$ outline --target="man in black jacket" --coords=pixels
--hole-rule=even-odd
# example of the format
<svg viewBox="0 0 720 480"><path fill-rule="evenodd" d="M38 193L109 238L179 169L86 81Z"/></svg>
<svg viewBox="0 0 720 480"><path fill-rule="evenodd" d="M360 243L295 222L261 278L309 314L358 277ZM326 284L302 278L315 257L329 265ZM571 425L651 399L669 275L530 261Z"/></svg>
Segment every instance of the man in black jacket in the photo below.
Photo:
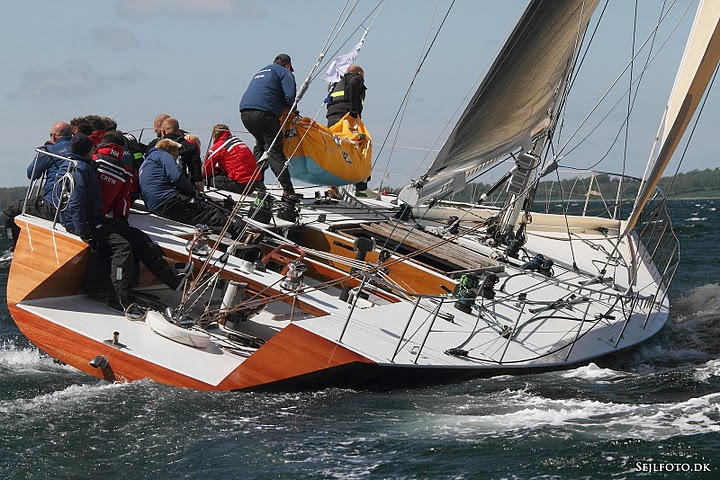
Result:
<svg viewBox="0 0 720 480"><path fill-rule="evenodd" d="M328 102L327 110L328 128L340 121L348 112L352 118L361 118L367 89L364 82L364 70L358 65L350 65L346 73L334 86L327 97L326 102ZM370 176L366 181L355 183L356 191L360 192L367 189L367 183L370 179Z"/></svg>
<svg viewBox="0 0 720 480"><path fill-rule="evenodd" d="M179 123L176 119L169 117L163 121L161 128L162 138L172 140L180 144L181 146L179 153L178 161L183 171L197 190L204 191L204 181L202 175L202 161L197 147L185 138L186 132L180 129Z"/></svg>
<svg viewBox="0 0 720 480"><path fill-rule="evenodd" d="M360 118L362 113L366 92L366 88L364 82L364 71L359 65L351 65L348 69L346 74L335 84L328 97L327 113L328 127L332 126L348 113L353 117Z"/></svg>

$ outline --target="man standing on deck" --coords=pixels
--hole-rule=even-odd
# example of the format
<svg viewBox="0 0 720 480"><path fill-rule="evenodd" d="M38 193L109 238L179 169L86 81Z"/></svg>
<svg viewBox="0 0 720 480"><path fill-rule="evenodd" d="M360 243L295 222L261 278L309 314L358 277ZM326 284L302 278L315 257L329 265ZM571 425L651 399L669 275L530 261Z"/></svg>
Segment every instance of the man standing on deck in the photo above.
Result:
<svg viewBox="0 0 720 480"><path fill-rule="evenodd" d="M241 100L239 106L242 123L257 141L253 152L263 173L269 165L284 190L283 199L294 202L298 201L287 167L280 131L280 116L294 104L296 93L296 84L290 57L286 54L280 54L275 57L274 63L265 67L255 74Z"/></svg>
<svg viewBox="0 0 720 480"><path fill-rule="evenodd" d="M327 126L330 127L336 123L348 113L354 118L361 118L366 92L366 88L364 82L364 70L358 65L350 65L346 73L333 87L328 96L327 103L327 112L326 117L328 120Z"/></svg>
<svg viewBox="0 0 720 480"><path fill-rule="evenodd" d="M358 65L353 64L348 67L347 71L333 87L325 101L327 104L327 112L326 117L328 121L327 126L330 127L334 125L338 122L347 114L354 118L361 118L367 89L364 82L364 70ZM355 184L357 192L363 191L367 189L367 183L370 179L369 177L364 181Z"/></svg>
<svg viewBox="0 0 720 480"><path fill-rule="evenodd" d="M45 174L45 182L42 196L30 198L26 210L28 214L49 220L53 219L56 211L54 197L55 184L67 171L68 162L50 155L38 154L37 158L27 167L27 175L29 180L36 180L42 178ZM67 123L62 121L54 124L49 135L49 141L44 147L47 152L58 156L67 157L70 153L70 142L73 128ZM24 199L11 204L4 210L6 234L12 242L12 249L14 249L20 230L14 221L14 217L21 214L25 203Z"/></svg>

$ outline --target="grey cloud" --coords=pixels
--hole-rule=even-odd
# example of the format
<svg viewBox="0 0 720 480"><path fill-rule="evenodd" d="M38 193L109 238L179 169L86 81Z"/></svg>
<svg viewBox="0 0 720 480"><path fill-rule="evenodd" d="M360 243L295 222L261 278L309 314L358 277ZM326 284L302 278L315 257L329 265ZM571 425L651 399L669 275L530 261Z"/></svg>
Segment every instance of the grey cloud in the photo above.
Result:
<svg viewBox="0 0 720 480"><path fill-rule="evenodd" d="M144 73L136 71L128 71L112 75L106 75L96 71L87 63L78 59L70 59L56 69L48 68L28 68L21 75L20 88L10 97L30 98L40 100L48 100L54 98L69 98L99 91L110 86L115 83L131 83L145 77Z"/></svg>
<svg viewBox="0 0 720 480"><path fill-rule="evenodd" d="M265 11L257 2L238 0L215 0L211 1L203 0L117 0L117 9L119 13L127 15L138 15L142 16L165 15L169 14L214 17L230 16L260 17L265 15Z"/></svg>
<svg viewBox="0 0 720 480"><path fill-rule="evenodd" d="M105 25L94 27L93 32L93 37L96 43L110 48L116 50L124 50L138 47L141 45L132 32L124 28Z"/></svg>

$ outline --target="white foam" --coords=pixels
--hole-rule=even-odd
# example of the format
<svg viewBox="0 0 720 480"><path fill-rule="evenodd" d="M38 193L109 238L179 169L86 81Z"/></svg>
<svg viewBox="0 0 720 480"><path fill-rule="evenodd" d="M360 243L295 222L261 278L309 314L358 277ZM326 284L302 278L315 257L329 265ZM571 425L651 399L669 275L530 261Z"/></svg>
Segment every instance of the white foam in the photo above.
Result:
<svg viewBox="0 0 720 480"><path fill-rule="evenodd" d="M687 218L686 221L698 222L707 220L707 217L703 217L693 216L694 217Z"/></svg>
<svg viewBox="0 0 720 480"><path fill-rule="evenodd" d="M577 399L550 399L520 391L496 393L489 397L473 399L474 406L464 408L465 415L441 415L433 414L413 422L405 422L406 427L446 435L450 429L455 435L475 438L479 435L527 435L528 431L559 427L564 431L570 430L580 435L589 435L595 438L614 439L644 439L659 440L678 436L720 432L720 426L714 419L720 406L720 392L678 403L644 404L629 404Z"/></svg>
<svg viewBox="0 0 720 480"><path fill-rule="evenodd" d="M592 380L598 380L603 379L608 380L625 376L625 374L608 368L601 368L594 363L591 363L586 366L581 367L561 373L564 378L576 378Z"/></svg>
<svg viewBox="0 0 720 480"><path fill-rule="evenodd" d="M105 382L99 382L94 384L78 385L71 385L61 390L39 395L32 398L26 398L7 400L0 402L0 413L5 414L22 414L40 411L46 412L48 411L59 412L73 410L80 402L84 403L89 399L99 395L104 389L113 387L115 385Z"/></svg>
<svg viewBox="0 0 720 480"><path fill-rule="evenodd" d="M714 314L720 312L720 284L709 284L693 289L690 294L678 300L673 307L673 313L684 318L710 314Z"/></svg>
<svg viewBox="0 0 720 480"><path fill-rule="evenodd" d="M0 366L16 372L30 373L45 372L49 370L62 371L78 371L73 367L57 363L51 358L42 354L39 350L33 347L19 347L9 341L5 341L0 347Z"/></svg>
<svg viewBox="0 0 720 480"><path fill-rule="evenodd" d="M720 359L715 359L708 362L704 365L697 368L694 374L695 379L700 382L707 383L711 377L720 377Z"/></svg>

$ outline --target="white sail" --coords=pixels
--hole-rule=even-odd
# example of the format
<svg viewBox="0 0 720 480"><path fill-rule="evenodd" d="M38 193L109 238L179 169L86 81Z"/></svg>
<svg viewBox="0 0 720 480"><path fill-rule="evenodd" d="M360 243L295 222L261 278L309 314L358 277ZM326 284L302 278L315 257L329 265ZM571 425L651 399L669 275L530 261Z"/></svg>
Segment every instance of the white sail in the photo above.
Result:
<svg viewBox="0 0 720 480"><path fill-rule="evenodd" d="M669 162L696 110L711 78L720 58L720 0L700 1L693 25L668 103L657 156L651 173L643 183L625 231L632 230Z"/></svg>
<svg viewBox="0 0 720 480"><path fill-rule="evenodd" d="M549 114L560 93L559 89L568 75L578 44L584 33L598 0L533 0L528 6L431 166L423 177L430 182L418 182L401 192L401 199L412 204L432 195L445 185L452 182L456 191L459 186L464 187L465 172L470 169L477 171L490 166L501 156L530 141L535 136L542 134L550 124Z"/></svg>

